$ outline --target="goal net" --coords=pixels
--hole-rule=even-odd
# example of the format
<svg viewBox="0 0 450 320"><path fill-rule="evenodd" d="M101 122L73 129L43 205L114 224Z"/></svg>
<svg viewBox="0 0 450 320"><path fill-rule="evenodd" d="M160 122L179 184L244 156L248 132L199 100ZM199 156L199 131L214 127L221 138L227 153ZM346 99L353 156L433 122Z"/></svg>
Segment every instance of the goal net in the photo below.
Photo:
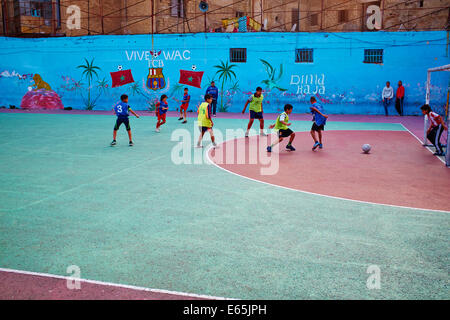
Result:
<svg viewBox="0 0 450 320"><path fill-rule="evenodd" d="M450 85L450 64L442 66L428 69L427 71L426 94L426 103L430 105L433 111L441 115L448 127L450 120L449 107ZM444 146L446 166L450 166L450 153L447 146L448 142L450 139L450 135L448 131L442 133L441 142ZM427 139L427 131L429 124L426 115L424 118L424 130L423 145L431 148L432 146Z"/></svg>

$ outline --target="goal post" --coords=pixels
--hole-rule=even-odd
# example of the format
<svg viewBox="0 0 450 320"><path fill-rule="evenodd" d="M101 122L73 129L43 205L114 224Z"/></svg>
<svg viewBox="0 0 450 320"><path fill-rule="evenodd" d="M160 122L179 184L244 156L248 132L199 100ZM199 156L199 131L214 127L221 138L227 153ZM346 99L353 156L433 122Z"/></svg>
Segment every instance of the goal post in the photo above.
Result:
<svg viewBox="0 0 450 320"><path fill-rule="evenodd" d="M430 104L431 98L431 92L432 84L431 77L432 73L441 72L450 72L450 64L441 66L427 69L426 93L426 97L425 100L426 104ZM442 110L444 120L447 124L447 127L450 123L449 103L450 85L450 79L446 79L447 87L445 91L445 96L446 100L445 105L445 110ZM424 129L423 146L432 146L428 143L427 138L428 120L426 116L424 116ZM446 145L445 152L445 157L446 165L450 168L450 153ZM446 137L447 145L450 140L450 133L447 129Z"/></svg>

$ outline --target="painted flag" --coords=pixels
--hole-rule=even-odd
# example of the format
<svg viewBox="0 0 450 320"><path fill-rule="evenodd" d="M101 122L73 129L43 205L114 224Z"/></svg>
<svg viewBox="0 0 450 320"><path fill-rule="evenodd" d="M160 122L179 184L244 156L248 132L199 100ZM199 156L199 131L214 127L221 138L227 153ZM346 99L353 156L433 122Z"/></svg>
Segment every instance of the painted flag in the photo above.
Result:
<svg viewBox="0 0 450 320"><path fill-rule="evenodd" d="M127 70L123 70L115 72L110 72L112 80L112 87L117 87L122 86L126 84L135 82L132 75L131 70L131 69Z"/></svg>
<svg viewBox="0 0 450 320"><path fill-rule="evenodd" d="M180 70L180 78L179 83L199 88L201 88L201 83L204 72L202 71L196 71Z"/></svg>

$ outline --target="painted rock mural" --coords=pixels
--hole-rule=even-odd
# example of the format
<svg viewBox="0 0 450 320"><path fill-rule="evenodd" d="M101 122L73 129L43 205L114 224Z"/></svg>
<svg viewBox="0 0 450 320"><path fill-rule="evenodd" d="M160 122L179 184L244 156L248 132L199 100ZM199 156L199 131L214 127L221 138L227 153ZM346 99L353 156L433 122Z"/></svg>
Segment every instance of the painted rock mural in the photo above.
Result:
<svg viewBox="0 0 450 320"><path fill-rule="evenodd" d="M63 104L60 98L57 93L51 90L40 89L35 91L30 91L25 94L22 99L20 107L23 109L64 109Z"/></svg>

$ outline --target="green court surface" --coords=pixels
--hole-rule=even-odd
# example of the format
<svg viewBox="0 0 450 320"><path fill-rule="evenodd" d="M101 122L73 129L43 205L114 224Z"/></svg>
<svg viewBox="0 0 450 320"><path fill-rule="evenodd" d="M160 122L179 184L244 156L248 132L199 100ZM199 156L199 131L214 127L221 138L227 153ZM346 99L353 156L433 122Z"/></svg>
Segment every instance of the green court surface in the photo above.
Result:
<svg viewBox="0 0 450 320"><path fill-rule="evenodd" d="M130 118L135 145L129 148L124 127L118 132L118 146L110 147L115 116L98 115L0 114L0 267L68 276L66 270L69 265L79 265L82 278L145 287L232 298L255 299L449 299L449 212L428 211L354 202L309 194L260 183L236 176L207 163L175 165L171 159L172 148L178 143L170 140L172 131L182 127L194 132L193 118L185 125L170 117L159 133L154 132L156 117ZM400 124L329 122L326 130L405 130ZM216 118L214 127L219 130L245 128L247 120ZM367 289L368 270L369 265L377 265L381 272L381 289ZM294 121L293 131L308 131L312 122Z"/></svg>

